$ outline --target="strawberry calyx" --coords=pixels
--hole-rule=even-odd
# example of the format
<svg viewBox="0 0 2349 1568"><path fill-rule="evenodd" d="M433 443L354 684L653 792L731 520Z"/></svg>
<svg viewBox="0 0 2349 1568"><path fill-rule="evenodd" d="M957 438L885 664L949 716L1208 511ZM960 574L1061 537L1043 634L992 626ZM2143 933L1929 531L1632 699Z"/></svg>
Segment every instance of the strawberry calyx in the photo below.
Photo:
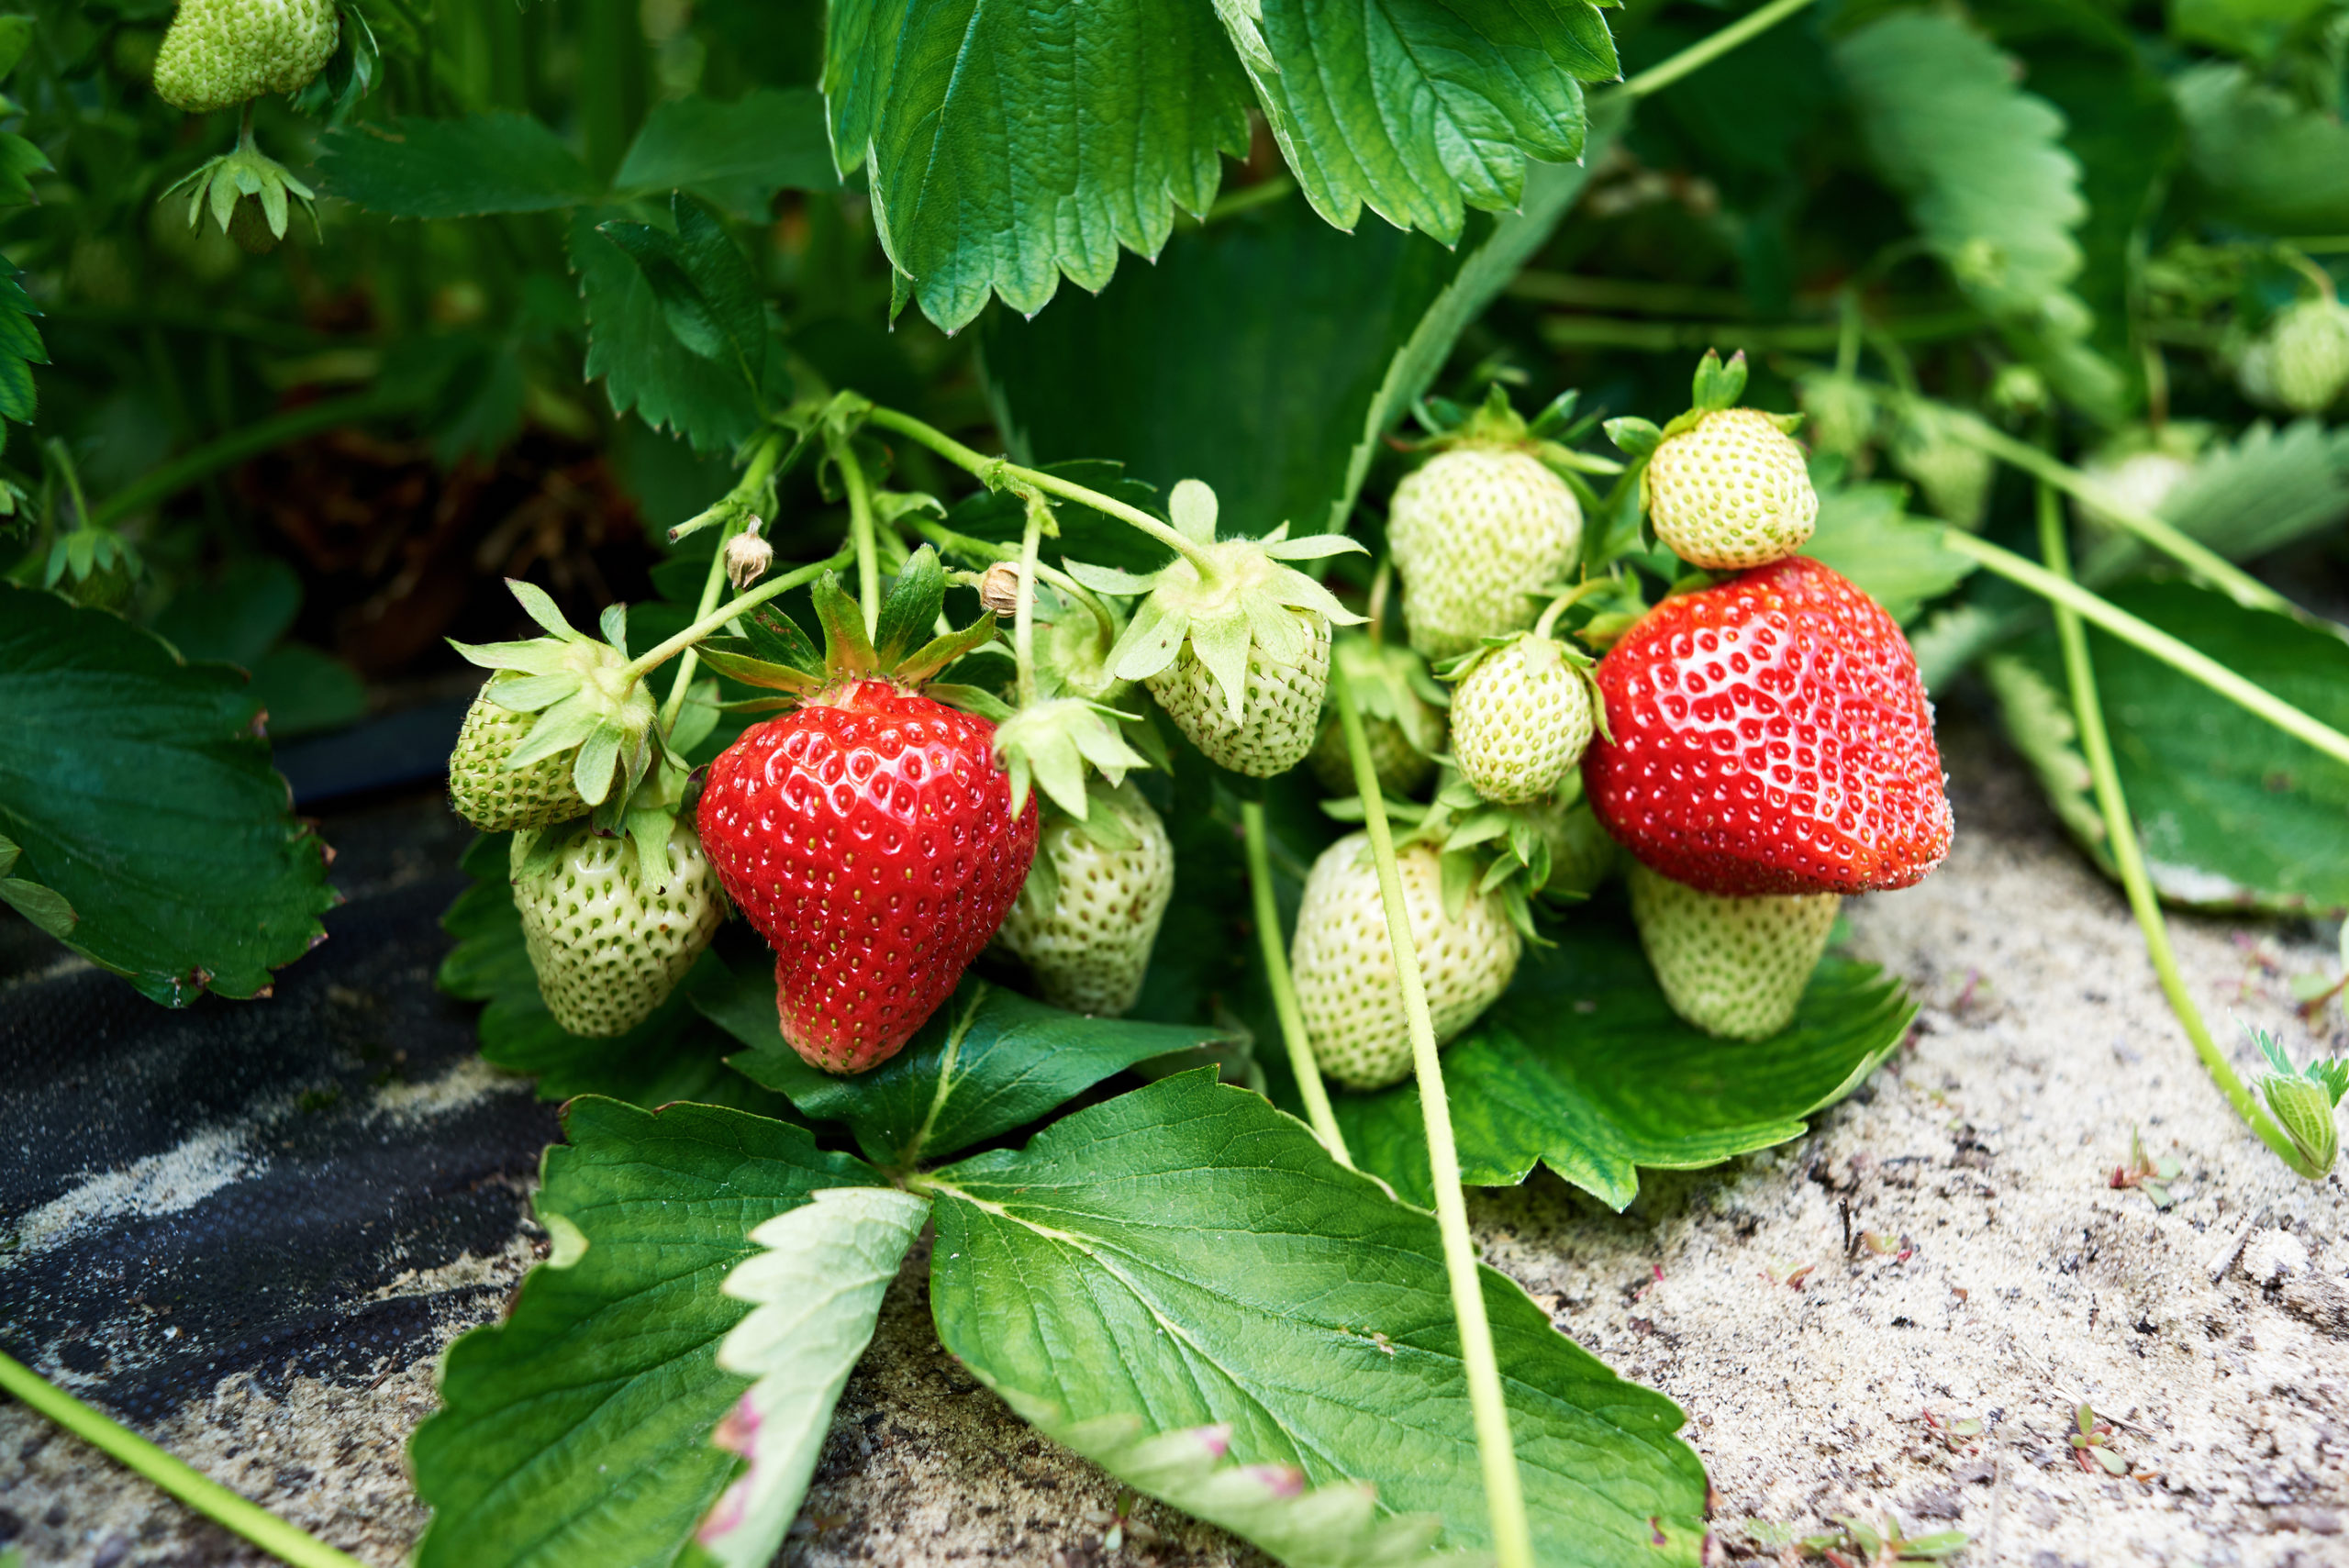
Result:
<svg viewBox="0 0 2349 1568"><path fill-rule="evenodd" d="M538 716L529 730L505 760L507 769L518 769L566 751L575 751L572 781L582 800L593 807L632 792L644 777L656 747L656 710L651 695L628 670L625 605L610 606L602 616L603 640L589 638L570 626L548 594L528 582L507 579L508 590L549 635L526 640L479 645L451 641L451 646L474 664L498 673L484 688L485 699L512 712Z"/></svg>
<svg viewBox="0 0 2349 1568"><path fill-rule="evenodd" d="M1709 415L1735 407L1747 384L1749 370L1742 349L1724 363L1714 350L1708 350L1692 378L1692 406L1662 427L1634 416L1605 420L1604 430L1618 447L1636 460L1647 460L1664 440L1695 428ZM1764 414L1783 434L1793 435L1803 425L1802 414Z"/></svg>
<svg viewBox="0 0 2349 1568"><path fill-rule="evenodd" d="M948 577L934 550L925 544L907 560L868 634L859 605L829 571L809 585L825 643L821 652L796 621L771 605L762 605L740 617L743 636L707 639L698 646L701 660L721 674L777 695L743 705L762 710L783 710L812 702L856 683L878 681L988 717L987 705L1001 706L989 693L935 681L951 664L995 641L996 619L990 611L963 628L936 633Z"/></svg>
<svg viewBox="0 0 2349 1568"><path fill-rule="evenodd" d="M189 189L188 227L195 230L208 209L224 233L230 233L248 251L265 251L286 236L292 202L298 201L316 227L315 193L281 163L258 150L249 119L240 128L238 146L229 152L214 157L166 190L164 195ZM240 211L247 199L255 205ZM258 224L245 215L257 215Z"/></svg>
<svg viewBox="0 0 2349 1568"><path fill-rule="evenodd" d="M1250 651L1259 646L1276 662L1294 665L1304 654L1307 633L1297 612L1337 625L1358 625L1365 618L1349 610L1319 581L1285 563L1364 550L1360 542L1335 533L1289 539L1286 522L1263 539L1216 539L1219 504L1211 487L1195 479L1177 484L1169 498L1171 520L1195 549L1148 575L1070 561L1067 570L1079 584L1097 593L1142 600L1106 661L1116 680L1142 681L1172 667L1186 641L1209 673L1234 724L1241 722Z"/></svg>
<svg viewBox="0 0 2349 1568"><path fill-rule="evenodd" d="M1576 415L1580 393L1575 388L1563 393L1529 422L1516 411L1503 384L1496 382L1488 390L1485 402L1470 409L1446 399L1427 399L1415 406L1415 415L1431 433L1419 439L1397 441L1403 450L1431 452L1462 449L1527 451L1566 482L1587 511L1598 503L1585 475L1613 476L1621 473L1624 465L1609 458L1579 450L1572 445L1600 422L1597 414Z"/></svg>

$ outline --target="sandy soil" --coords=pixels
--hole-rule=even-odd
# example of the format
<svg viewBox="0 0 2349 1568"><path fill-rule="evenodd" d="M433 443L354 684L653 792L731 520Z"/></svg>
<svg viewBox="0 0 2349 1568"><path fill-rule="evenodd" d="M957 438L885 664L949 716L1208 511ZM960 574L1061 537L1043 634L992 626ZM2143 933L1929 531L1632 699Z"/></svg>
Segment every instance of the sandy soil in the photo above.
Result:
<svg viewBox="0 0 2349 1568"><path fill-rule="evenodd" d="M1965 1563L2065 1568L2073 1564L2349 1565L2349 1209L2342 1182L2301 1183L2243 1129L2205 1078L2160 999L2123 905L2060 840L2012 762L1960 730L1952 748L1962 831L1950 866L1922 887L1854 906L1857 948L1910 978L1924 1009L1912 1041L1877 1078L1798 1143L1706 1173L1653 1175L1630 1212L1616 1217L1548 1175L1471 1204L1490 1258L1551 1307L1562 1329L1684 1405L1718 1491L1716 1559L1770 1559L1785 1533L1851 1515L1970 1533ZM1263 1561L1220 1535L1143 1503L1110 1551L1119 1488L1030 1433L944 1354L929 1330L918 1255L889 1296L874 1351L851 1384L785 1562L808 1565L953 1562L1218 1564ZM395 1562L422 1523L401 1472L400 1445L430 1406L429 1362L364 1388L296 1383L283 1402L229 1384L155 1435L226 1481L373 1562ZM16 1407L0 1408L0 1519L44 1566L259 1562ZM2329 944L2312 929L2179 919L2181 961L2205 1008L2277 1029L2301 1057L2320 1043L2292 1012L2287 979L2323 966ZM2184 1167L2171 1208L2108 1184L2134 1128ZM2130 1473L2084 1471L2068 1439L2079 1404L2088 1403ZM528 1262L528 1236L499 1257L469 1262L483 1281L509 1279ZM2324 1021L2332 1049L2349 1043L2337 1011Z"/></svg>

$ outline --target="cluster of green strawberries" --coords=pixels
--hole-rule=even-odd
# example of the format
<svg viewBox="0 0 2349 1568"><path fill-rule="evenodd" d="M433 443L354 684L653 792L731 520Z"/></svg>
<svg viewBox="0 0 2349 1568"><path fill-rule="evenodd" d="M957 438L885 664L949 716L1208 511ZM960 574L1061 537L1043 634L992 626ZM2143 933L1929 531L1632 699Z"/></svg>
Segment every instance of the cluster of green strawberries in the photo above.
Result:
<svg viewBox="0 0 2349 1568"><path fill-rule="evenodd" d="M1706 358L1693 407L1665 427L1612 421L1629 471L1543 439L1497 400L1427 442L1425 460L1397 487L1366 617L1299 565L1363 548L1340 535L1219 539L1213 492L1188 480L1168 496L1170 524L1092 498L1170 545L1174 559L1149 575L1039 559L932 529L932 539L989 569L950 575L928 544L907 554L886 602L860 605L828 571L811 583L823 651L788 617L752 600L696 653L774 707L695 778L681 756L715 724L714 685L655 709L642 677L667 648L631 662L617 610L596 640L571 629L536 591L517 587L549 635L464 652L493 669L450 764L456 808L484 830L514 830L513 889L545 1000L562 1027L584 1035L625 1031L658 1007L732 906L774 950L781 1033L810 1063L847 1074L887 1060L930 1018L990 940L1024 961L1047 1002L1105 1017L1135 1005L1174 881L1167 828L1128 775L1163 754L1135 687L1212 763L1261 779L1309 762L1337 817L1360 818L1359 762L1408 829L1397 847L1400 887L1439 1040L1453 1040L1508 987L1544 902L1581 900L1620 866L1647 955L1673 1007L1713 1034L1761 1040L1789 1023L1844 895L1911 884L1944 858L1953 830L1925 692L1898 627L1854 584L1801 554L1818 507L1789 420L1737 406L1744 366ZM1410 1073L1409 1034L1368 838L1355 831L1329 845L1309 871L1289 953L1298 1012L1323 1074L1354 1089L1396 1084ZM1651 608L1631 573L1586 545L1586 472L1618 470L1657 540L1694 572ZM980 588L980 618L956 629L940 614L950 580ZM1008 621L1019 680L975 683L965 673L1003 653ZM1331 665L1361 723L1351 744L1332 700ZM1390 579L1399 578L1403 645L1386 640Z"/></svg>

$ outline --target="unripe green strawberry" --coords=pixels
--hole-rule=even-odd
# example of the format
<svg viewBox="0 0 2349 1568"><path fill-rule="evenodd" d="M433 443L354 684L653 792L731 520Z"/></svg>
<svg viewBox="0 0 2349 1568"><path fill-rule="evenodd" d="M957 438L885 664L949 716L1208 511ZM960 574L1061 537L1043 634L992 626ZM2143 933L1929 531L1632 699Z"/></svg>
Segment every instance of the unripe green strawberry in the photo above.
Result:
<svg viewBox="0 0 2349 1568"><path fill-rule="evenodd" d="M1417 795L1435 775L1435 755L1445 744L1445 720L1434 699L1443 698L1417 652L1372 640L1367 635L1351 634L1334 639L1332 660L1341 662L1362 717L1365 736L1382 793L1394 799ZM1308 760L1317 780L1332 794L1348 796L1357 793L1352 761L1334 706L1324 709L1319 735Z"/></svg>
<svg viewBox="0 0 2349 1568"><path fill-rule="evenodd" d="M581 829L549 855L532 855L538 834L518 833L512 848L514 895L539 987L555 1022L570 1034L597 1038L625 1034L658 1008L707 946L724 914L718 881L692 826L678 821L666 843L667 868L648 879L639 844L631 838L605 838Z"/></svg>
<svg viewBox="0 0 2349 1568"><path fill-rule="evenodd" d="M1599 822L1588 800L1577 798L1570 805L1552 805L1533 808L1533 826L1546 844L1549 859L1548 875L1536 891L1546 895L1569 896L1592 895L1614 870L1620 858L1618 847Z"/></svg>
<svg viewBox="0 0 2349 1568"><path fill-rule="evenodd" d="M1756 1041L1775 1035L1788 1024L1822 952L1842 901L1837 894L1745 896L1715 895L1673 882L1633 860L1628 872L1631 908L1645 950L1666 1000L1680 1017L1710 1035Z"/></svg>
<svg viewBox="0 0 2349 1568"><path fill-rule="evenodd" d="M2328 297L2301 300L2278 313L2267 334L2272 347L2271 376L2276 401L2292 412L2317 415L2331 406L2349 385L2349 310Z"/></svg>
<svg viewBox="0 0 2349 1568"><path fill-rule="evenodd" d="M1486 799L1506 805L1526 804L1555 795L1587 746L1596 729L1597 704L1590 678L1550 637L1526 633L1476 659L1455 686L1451 713L1453 755L1463 777Z"/></svg>
<svg viewBox="0 0 2349 1568"><path fill-rule="evenodd" d="M1317 859L1307 882L1290 951L1297 1002L1316 1059L1325 1075L1348 1087L1369 1090L1400 1082L1412 1073L1411 1045L1379 884L1366 834L1357 832L1335 841ZM1522 939L1497 896L1471 890L1457 920L1445 912L1440 856L1433 846L1420 842L1397 847L1397 862L1406 911L1439 1045L1458 1035L1507 989L1521 955Z"/></svg>
<svg viewBox="0 0 2349 1568"><path fill-rule="evenodd" d="M1798 392L1814 450L1822 453L1854 458L1869 444L1874 433L1876 412L1876 397L1858 377L1830 372L1806 377L1798 384Z"/></svg>
<svg viewBox="0 0 2349 1568"><path fill-rule="evenodd" d="M339 11L332 0L182 0L154 64L153 84L160 97L185 113L199 114L237 106L267 94L297 92L308 83L333 55L340 37Z"/></svg>
<svg viewBox="0 0 2349 1568"><path fill-rule="evenodd" d="M537 722L538 715L510 711L493 700L492 693L500 684L518 678L502 672L485 684L469 709L448 767L451 806L473 827L488 833L543 828L587 814L589 807L573 784L574 751L561 751L515 769L507 762Z"/></svg>
<svg viewBox="0 0 2349 1568"><path fill-rule="evenodd" d="M1583 518L1573 491L1530 452L1511 448L1464 444L1441 452L1403 480L1394 494L1388 522L1388 544L1401 584L1403 610L1412 647L1432 660L1454 656L1478 646L1482 639L1531 627L1540 610L1542 591L1571 578L1582 540Z"/></svg>
<svg viewBox="0 0 2349 1568"><path fill-rule="evenodd" d="M1034 868L997 933L1007 947L1027 962L1047 1003L1068 1010L1097 1017L1119 1017L1133 1006L1140 994L1159 928L1174 889L1174 848L1162 820L1130 782L1110 792L1095 790L1084 822L1058 813L1041 832Z"/></svg>
<svg viewBox="0 0 2349 1568"><path fill-rule="evenodd" d="M1217 680L1188 641L1173 662L1143 682L1174 723L1209 760L1232 772L1256 777L1272 777L1296 765L1313 746L1328 678L1330 641L1330 622L1317 612L1283 607L1274 613L1290 617L1299 632L1297 656L1292 659L1257 640L1247 649L1241 716L1234 720Z"/></svg>
<svg viewBox="0 0 2349 1568"><path fill-rule="evenodd" d="M1945 417L1929 406L1920 406L1902 427L1891 448L1895 464L1919 487L1928 510L1962 528L1976 528L1984 518L1996 474L1995 462L1987 452L1951 435Z"/></svg>
<svg viewBox="0 0 2349 1568"><path fill-rule="evenodd" d="M1796 554L1811 535L1819 504L1800 448L1769 415L1751 407L1724 407L1704 413L1689 427L1660 441L1649 461L1643 480L1655 537L1684 562L1709 570L1739 570L1761 565Z"/></svg>

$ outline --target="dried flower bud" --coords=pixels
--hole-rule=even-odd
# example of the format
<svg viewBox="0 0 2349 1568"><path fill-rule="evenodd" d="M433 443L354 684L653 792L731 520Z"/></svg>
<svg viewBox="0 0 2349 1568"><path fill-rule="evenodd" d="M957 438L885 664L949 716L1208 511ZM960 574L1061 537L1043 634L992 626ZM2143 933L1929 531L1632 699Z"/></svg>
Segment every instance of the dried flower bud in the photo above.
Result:
<svg viewBox="0 0 2349 1568"><path fill-rule="evenodd" d="M763 521L754 516L748 520L742 532L729 539L724 549L725 570L729 582L737 593L744 590L764 574L772 565L774 552L772 546L758 536Z"/></svg>
<svg viewBox="0 0 2349 1568"><path fill-rule="evenodd" d="M985 574L978 590L983 606L999 617L1010 617L1016 614L1021 578L1019 569L1015 563L1000 562L990 567Z"/></svg>

